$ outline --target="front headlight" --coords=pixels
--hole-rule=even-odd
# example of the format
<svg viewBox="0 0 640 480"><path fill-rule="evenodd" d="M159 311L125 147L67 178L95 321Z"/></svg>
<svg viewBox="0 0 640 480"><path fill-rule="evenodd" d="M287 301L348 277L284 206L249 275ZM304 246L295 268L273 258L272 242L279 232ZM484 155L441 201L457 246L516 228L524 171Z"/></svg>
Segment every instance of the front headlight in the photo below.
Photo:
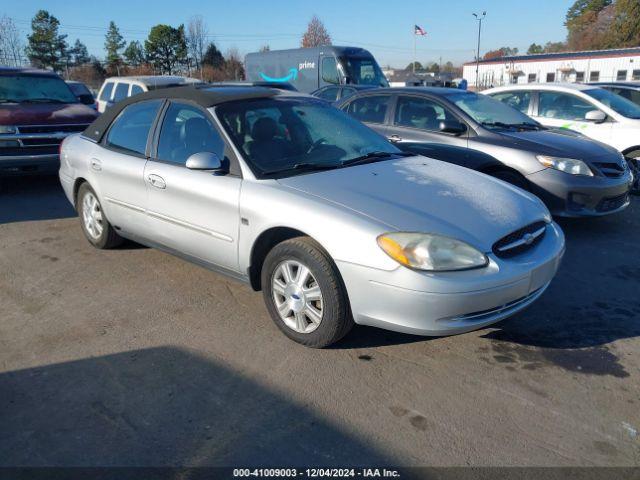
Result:
<svg viewBox="0 0 640 480"><path fill-rule="evenodd" d="M0 125L0 134L13 134L17 133L17 128L16 126L8 125Z"/></svg>
<svg viewBox="0 0 640 480"><path fill-rule="evenodd" d="M555 157L542 155L535 156L539 162L546 167L552 168L567 173L575 175L580 175L593 176L593 173L586 163L580 160L576 159Z"/></svg>
<svg viewBox="0 0 640 480"><path fill-rule="evenodd" d="M393 232L381 235L377 239L378 244L382 250L399 263L408 267L428 271L447 271L464 270L483 267L488 265L488 258L481 252L464 242L451 238L434 234L403 232Z"/></svg>

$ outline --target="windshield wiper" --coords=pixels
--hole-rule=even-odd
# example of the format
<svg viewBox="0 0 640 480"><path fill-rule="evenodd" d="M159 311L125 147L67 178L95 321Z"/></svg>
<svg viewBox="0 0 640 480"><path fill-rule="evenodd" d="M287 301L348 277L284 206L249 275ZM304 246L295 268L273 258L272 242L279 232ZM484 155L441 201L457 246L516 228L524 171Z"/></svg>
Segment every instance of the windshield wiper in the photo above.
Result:
<svg viewBox="0 0 640 480"><path fill-rule="evenodd" d="M392 157L396 157L398 156L402 157L413 156L414 154L407 152L393 152L377 151L373 151L358 157L353 158L342 162L342 166L348 166L368 163L372 163L378 161Z"/></svg>
<svg viewBox="0 0 640 480"><path fill-rule="evenodd" d="M0 98L0 103L20 103L20 100L9 98Z"/></svg>
<svg viewBox="0 0 640 480"><path fill-rule="evenodd" d="M280 169L271 170L263 172L264 175L269 175L286 172L294 170L301 171L316 171L329 170L339 168L342 164L325 164L303 163L297 163L292 166Z"/></svg>
<svg viewBox="0 0 640 480"><path fill-rule="evenodd" d="M495 127L509 129L539 130L546 129L543 126L532 123L527 122L517 123L491 122L480 122L484 126L491 127Z"/></svg>
<svg viewBox="0 0 640 480"><path fill-rule="evenodd" d="M30 99L25 99L20 101L20 103L57 103L62 104L69 103L58 99L46 98L32 98Z"/></svg>

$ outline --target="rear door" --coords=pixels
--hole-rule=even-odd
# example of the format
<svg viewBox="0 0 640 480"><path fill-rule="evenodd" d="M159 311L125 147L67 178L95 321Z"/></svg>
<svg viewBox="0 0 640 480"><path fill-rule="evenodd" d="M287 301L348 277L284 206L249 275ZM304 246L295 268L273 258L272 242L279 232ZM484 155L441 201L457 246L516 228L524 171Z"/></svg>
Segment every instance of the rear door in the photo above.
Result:
<svg viewBox="0 0 640 480"><path fill-rule="evenodd" d="M144 179L144 172L152 127L162 104L163 100L149 100L130 105L121 112L111 125L99 146L95 148L90 160L90 169L94 179L89 180L97 191L110 223L124 231L138 236L147 237L149 233L146 214L147 195Z"/></svg>
<svg viewBox="0 0 640 480"><path fill-rule="evenodd" d="M399 94L395 107L392 120L386 132L388 139L404 149L423 143L435 143L467 147L468 134L456 135L441 132L439 128L441 121L450 120L463 121L443 104L429 97Z"/></svg>
<svg viewBox="0 0 640 480"><path fill-rule="evenodd" d="M193 154L203 152L215 153L226 162L231 162L232 153L226 146L209 113L193 103L173 101L168 104L154 142L155 147L144 171L144 179L147 187L148 219L154 240L169 248L223 268L238 272L239 201L240 189L242 181L239 175L214 173L210 171L186 169L186 160Z"/></svg>

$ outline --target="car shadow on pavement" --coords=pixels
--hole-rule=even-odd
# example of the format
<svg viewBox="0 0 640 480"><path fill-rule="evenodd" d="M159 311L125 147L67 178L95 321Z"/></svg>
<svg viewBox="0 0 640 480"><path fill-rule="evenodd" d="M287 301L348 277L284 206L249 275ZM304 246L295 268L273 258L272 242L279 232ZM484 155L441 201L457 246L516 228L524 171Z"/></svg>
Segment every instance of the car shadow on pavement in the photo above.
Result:
<svg viewBox="0 0 640 480"><path fill-rule="evenodd" d="M621 215L591 219L563 220L559 222L565 232L567 247L563 262L556 277L545 294L529 309L499 324L482 337L489 340L494 362L534 369L550 364L579 373L625 377L629 375L621 363L616 348L611 345L615 341L640 336L640 255L628 255L640 247L640 241L629 233L637 231L638 220L636 211L630 208Z"/></svg>
<svg viewBox="0 0 640 480"><path fill-rule="evenodd" d="M0 177L0 224L28 221L68 218L76 216L76 212L65 196L57 176L32 176Z"/></svg>
<svg viewBox="0 0 640 480"><path fill-rule="evenodd" d="M243 375L222 364L175 347L161 347L126 352L9 372L0 374L0 466L249 466L269 467L353 465L390 465L394 462L386 455L311 410L267 386Z"/></svg>

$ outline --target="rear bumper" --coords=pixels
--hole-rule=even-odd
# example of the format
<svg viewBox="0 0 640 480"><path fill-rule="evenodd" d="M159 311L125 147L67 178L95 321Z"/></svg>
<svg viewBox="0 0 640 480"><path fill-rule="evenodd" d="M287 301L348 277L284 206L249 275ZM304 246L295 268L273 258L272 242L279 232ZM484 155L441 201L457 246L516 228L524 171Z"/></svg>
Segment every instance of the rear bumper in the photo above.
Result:
<svg viewBox="0 0 640 480"><path fill-rule="evenodd" d="M530 251L518 257L507 260L500 259L490 254L490 265L483 269L435 274L415 271L401 267L389 272L343 262L336 262L347 287L355 323L418 335L437 336L464 333L495 323L524 309L542 295L555 275L564 253L564 237L558 226L551 223L543 240Z"/></svg>
<svg viewBox="0 0 640 480"><path fill-rule="evenodd" d="M43 155L27 155L5 156L0 156L0 175L14 175L37 174L52 174L58 171L60 164L58 154L45 154Z"/></svg>
<svg viewBox="0 0 640 480"><path fill-rule="evenodd" d="M631 173L627 170L621 177L616 178L600 177L592 177L572 175L549 168L526 176L532 187L533 193L543 200L553 215L567 217L581 217L609 215L625 209L630 203L629 190L632 179Z"/></svg>

